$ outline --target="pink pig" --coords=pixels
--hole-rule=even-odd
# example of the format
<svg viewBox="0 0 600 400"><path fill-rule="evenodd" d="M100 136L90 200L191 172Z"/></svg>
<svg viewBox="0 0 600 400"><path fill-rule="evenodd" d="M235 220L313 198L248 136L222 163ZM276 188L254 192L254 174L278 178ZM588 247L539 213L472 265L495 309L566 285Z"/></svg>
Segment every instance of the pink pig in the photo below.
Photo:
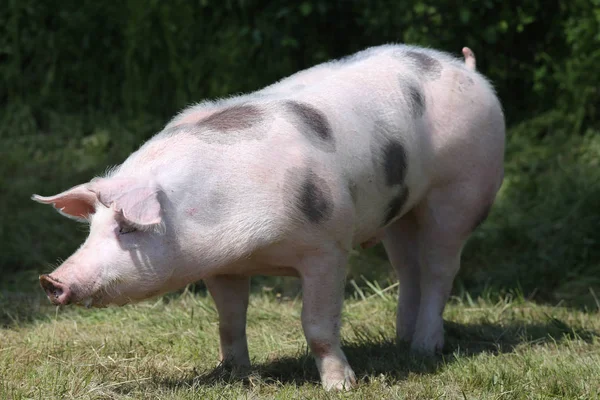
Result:
<svg viewBox="0 0 600 400"><path fill-rule="evenodd" d="M255 274L299 276L303 286L302 325L325 389L346 389L355 384L355 376L340 346L340 320L348 254L355 245L369 246L381 239L400 280L397 319L397 339L411 342L411 348L428 354L442 348L444 341L442 314L459 266L462 248L471 232L486 218L503 180L505 124L501 106L489 82L475 70L475 58L471 51L464 52L465 62L438 51L403 45L384 45L302 71L260 91L220 101L205 102L182 111L159 133L107 175L50 197L32 196L38 202L54 205L63 215L90 224L90 235L79 250L54 271L39 280L53 304L81 304L89 306L124 305L181 288L203 278L214 298L220 317L220 358L236 369L250 366L245 330L250 276Z"/></svg>

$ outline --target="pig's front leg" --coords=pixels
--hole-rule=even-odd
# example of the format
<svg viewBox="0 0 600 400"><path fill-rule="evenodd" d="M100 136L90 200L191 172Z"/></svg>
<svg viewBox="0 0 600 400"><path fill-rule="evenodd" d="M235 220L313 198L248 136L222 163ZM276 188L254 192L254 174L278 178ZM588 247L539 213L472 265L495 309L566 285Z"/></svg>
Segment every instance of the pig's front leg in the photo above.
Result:
<svg viewBox="0 0 600 400"><path fill-rule="evenodd" d="M343 301L347 256L343 251L335 250L329 253L318 256L306 257L302 263L302 267L299 271L302 278L303 301L302 318L302 324L308 345L316 361L323 387L327 390L347 390L356 384L355 374L348 363L340 345L340 335L341 313Z"/></svg>
<svg viewBox="0 0 600 400"><path fill-rule="evenodd" d="M220 351L220 362L224 365L230 367L239 372L242 373L250 367L250 362L247 343L246 332L246 316L249 298L250 278L243 276L220 275L209 278L205 278L205 282L215 302L218 311L219 317Z"/></svg>

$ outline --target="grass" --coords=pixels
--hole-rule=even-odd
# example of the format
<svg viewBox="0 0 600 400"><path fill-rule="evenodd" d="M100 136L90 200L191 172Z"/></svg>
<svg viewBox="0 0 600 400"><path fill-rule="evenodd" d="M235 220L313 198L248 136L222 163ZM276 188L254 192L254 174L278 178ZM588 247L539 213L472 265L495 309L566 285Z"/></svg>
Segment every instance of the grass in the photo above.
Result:
<svg viewBox="0 0 600 400"><path fill-rule="evenodd" d="M453 298L445 313L447 342L443 354L430 359L410 354L405 345L394 344L395 290L377 291L354 296L345 303L343 322L344 349L359 379L359 387L347 394L326 393L321 389L315 365L307 351L300 323L300 298L285 300L270 293L253 293L249 310L248 335L253 368L249 376L239 380L216 366L218 347L217 315L211 299L202 294L187 292L132 306L95 310L74 308L54 309L43 298L14 294L0 298L0 399L75 399L309 398L499 399L544 398L592 399L600 397L600 315L599 311L537 305L518 296L507 296L496 302L483 298L472 300L468 295Z"/></svg>

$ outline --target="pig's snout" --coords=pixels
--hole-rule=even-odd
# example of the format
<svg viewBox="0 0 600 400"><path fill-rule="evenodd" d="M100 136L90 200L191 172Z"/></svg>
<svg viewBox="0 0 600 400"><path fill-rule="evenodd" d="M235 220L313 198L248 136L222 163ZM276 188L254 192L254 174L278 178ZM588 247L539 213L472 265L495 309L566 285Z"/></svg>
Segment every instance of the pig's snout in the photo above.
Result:
<svg viewBox="0 0 600 400"><path fill-rule="evenodd" d="M63 283L59 282L48 275L44 274L39 277L41 286L45 291L49 299L53 304L58 305L65 305L70 303L72 293L68 286Z"/></svg>

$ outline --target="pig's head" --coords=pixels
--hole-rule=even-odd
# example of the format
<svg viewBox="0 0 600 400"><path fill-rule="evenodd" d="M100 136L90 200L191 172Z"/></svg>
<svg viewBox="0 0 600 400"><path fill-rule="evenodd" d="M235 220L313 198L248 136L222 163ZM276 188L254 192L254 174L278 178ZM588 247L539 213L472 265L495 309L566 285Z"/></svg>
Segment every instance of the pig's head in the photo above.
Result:
<svg viewBox="0 0 600 400"><path fill-rule="evenodd" d="M51 274L39 276L41 285L53 304L82 304L88 306L120 305L144 299L165 291L172 273L172 268L178 257L173 241L165 227L165 215L161 202L162 192L157 185L148 180L133 178L107 178L93 180L51 197L33 196L33 200L46 204L52 204L63 215L76 220L90 223L90 233L84 244Z"/></svg>

